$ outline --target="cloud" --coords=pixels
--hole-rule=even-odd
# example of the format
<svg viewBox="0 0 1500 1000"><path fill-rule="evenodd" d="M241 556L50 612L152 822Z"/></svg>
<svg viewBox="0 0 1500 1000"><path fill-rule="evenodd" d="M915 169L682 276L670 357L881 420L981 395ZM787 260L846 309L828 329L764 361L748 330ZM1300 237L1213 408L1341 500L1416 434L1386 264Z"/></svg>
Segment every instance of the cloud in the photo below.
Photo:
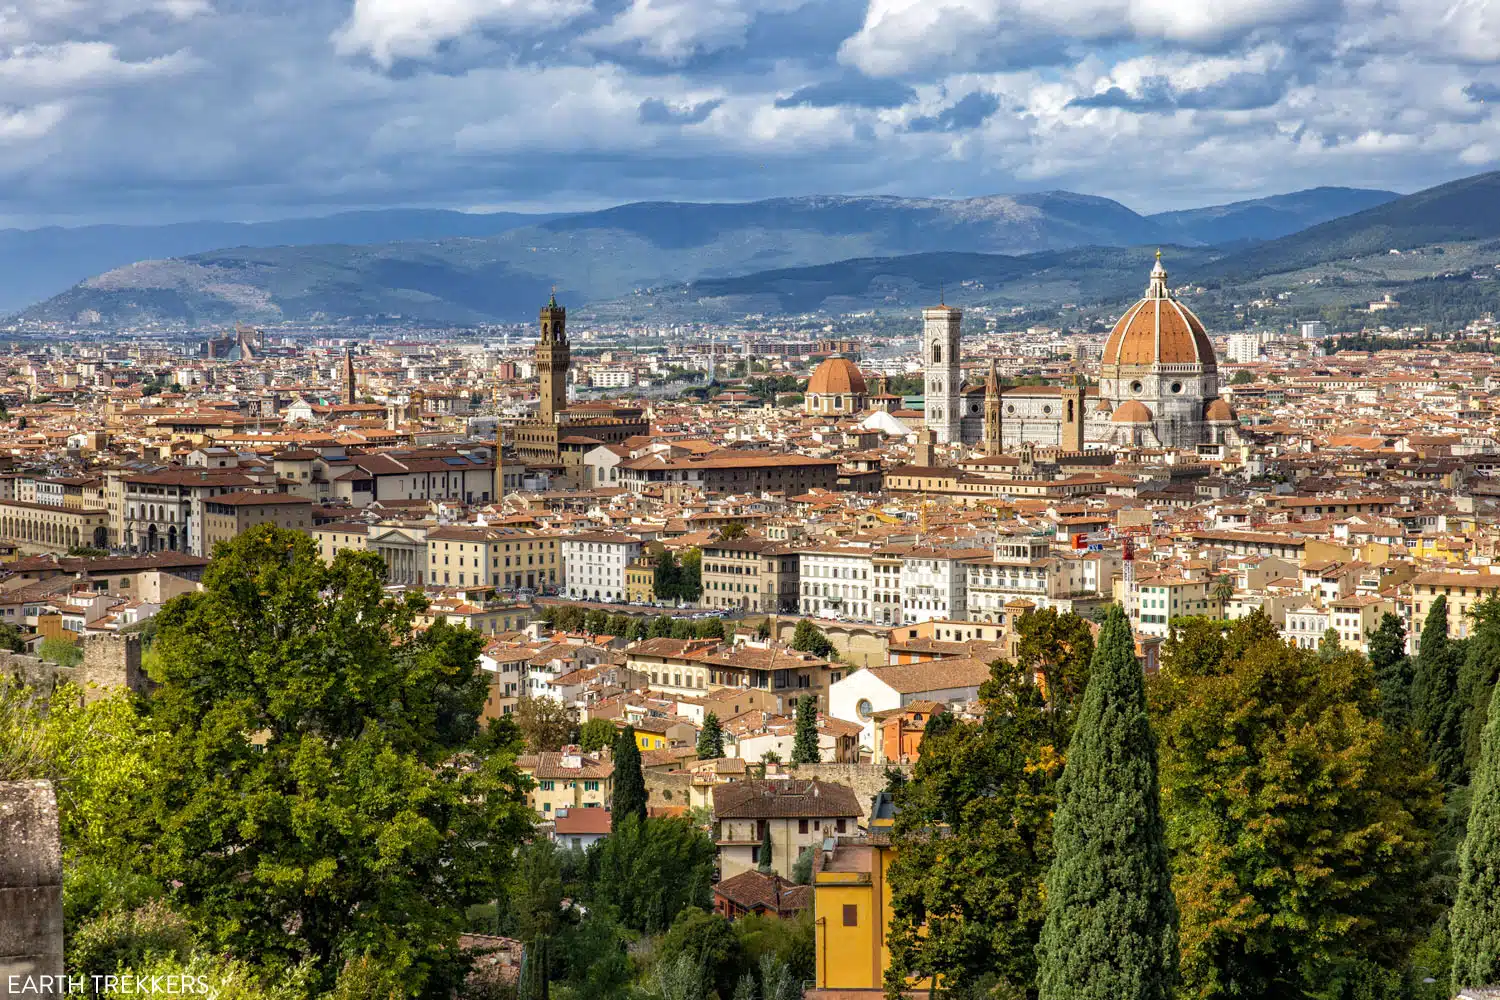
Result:
<svg viewBox="0 0 1500 1000"><path fill-rule="evenodd" d="M908 130L914 132L952 132L965 131L979 127L1000 108L1000 98L992 93L976 91L967 95L949 107L944 108L934 115L917 117L908 124Z"/></svg>
<svg viewBox="0 0 1500 1000"><path fill-rule="evenodd" d="M687 125L698 124L704 121L724 102L720 99L712 99L686 105L674 105L658 98L648 98L638 105L638 119L644 125Z"/></svg>
<svg viewBox="0 0 1500 1000"><path fill-rule="evenodd" d="M895 81L866 78L857 74L850 74L801 87L788 96L776 98L776 107L783 108L802 106L816 108L844 106L873 109L886 109L900 107L916 99L916 92L911 86Z"/></svg>
<svg viewBox="0 0 1500 1000"><path fill-rule="evenodd" d="M1477 81L1464 87L1463 92L1466 97L1473 101L1483 103L1492 103L1500 100L1500 85Z"/></svg>
<svg viewBox="0 0 1500 1000"><path fill-rule="evenodd" d="M1179 89L1166 77L1151 77L1142 81L1137 92L1131 93L1115 85L1102 92L1076 98L1069 102L1069 108L1110 108L1147 113L1165 113L1181 109L1191 110L1241 111L1268 107L1277 103L1286 92L1287 80L1260 74L1242 73L1210 85L1197 88Z"/></svg>
<svg viewBox="0 0 1500 1000"><path fill-rule="evenodd" d="M804 6L810 0L630 0L629 5L609 22L585 34L581 43L595 50L631 53L669 64L680 64L696 55L741 46L753 21L763 14L789 12Z"/></svg>
<svg viewBox="0 0 1500 1000"><path fill-rule="evenodd" d="M431 57L441 45L475 30L506 29L539 30L570 21L591 10L588 0L402 0L356 0L350 18L333 36L338 51L344 55L363 54L387 69L399 59L423 59Z"/></svg>

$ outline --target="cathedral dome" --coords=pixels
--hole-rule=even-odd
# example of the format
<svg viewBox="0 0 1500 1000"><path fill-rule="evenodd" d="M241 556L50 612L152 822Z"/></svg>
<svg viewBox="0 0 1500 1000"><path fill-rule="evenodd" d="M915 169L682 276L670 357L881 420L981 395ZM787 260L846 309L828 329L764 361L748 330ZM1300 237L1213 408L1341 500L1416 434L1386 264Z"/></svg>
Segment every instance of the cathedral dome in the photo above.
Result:
<svg viewBox="0 0 1500 1000"><path fill-rule="evenodd" d="M1147 406L1137 400L1128 400L1115 411L1111 418L1111 422L1123 424L1151 423L1153 419L1152 413Z"/></svg>
<svg viewBox="0 0 1500 1000"><path fill-rule="evenodd" d="M1202 322L1167 290L1166 275L1159 254L1146 294L1123 315L1110 334L1102 353L1101 364L1105 366L1131 365L1136 366L1195 364L1208 366L1216 364L1214 350Z"/></svg>
<svg viewBox="0 0 1500 1000"><path fill-rule="evenodd" d="M1216 398L1207 405L1205 413L1205 420L1212 422L1237 422L1237 417L1229 403L1221 398Z"/></svg>
<svg viewBox="0 0 1500 1000"><path fill-rule="evenodd" d="M865 395L867 391L866 382L856 365L847 358L835 356L825 360L814 370L806 390L808 394L824 395L839 394Z"/></svg>

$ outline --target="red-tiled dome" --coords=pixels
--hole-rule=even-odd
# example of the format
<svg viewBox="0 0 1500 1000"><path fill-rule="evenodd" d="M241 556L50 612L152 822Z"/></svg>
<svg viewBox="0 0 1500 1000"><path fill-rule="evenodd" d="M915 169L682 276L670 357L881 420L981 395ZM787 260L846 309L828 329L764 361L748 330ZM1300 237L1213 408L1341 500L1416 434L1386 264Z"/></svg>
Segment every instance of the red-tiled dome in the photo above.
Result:
<svg viewBox="0 0 1500 1000"><path fill-rule="evenodd" d="M1213 347L1202 323L1187 307L1172 297L1166 286L1166 273L1158 258L1146 295L1125 313L1114 328L1104 347L1101 358L1101 365L1203 364L1216 364Z"/></svg>
<svg viewBox="0 0 1500 1000"><path fill-rule="evenodd" d="M816 368L811 377L806 392L810 394L851 394L863 395L867 393L866 383L857 366L847 358L835 356L827 359Z"/></svg>
<svg viewBox="0 0 1500 1000"><path fill-rule="evenodd" d="M1115 410L1111 418L1112 423L1151 423L1153 418L1150 409L1138 400L1128 400Z"/></svg>
<svg viewBox="0 0 1500 1000"><path fill-rule="evenodd" d="M1206 406L1205 419L1211 422L1234 422L1238 419L1229 403L1221 397L1213 400Z"/></svg>

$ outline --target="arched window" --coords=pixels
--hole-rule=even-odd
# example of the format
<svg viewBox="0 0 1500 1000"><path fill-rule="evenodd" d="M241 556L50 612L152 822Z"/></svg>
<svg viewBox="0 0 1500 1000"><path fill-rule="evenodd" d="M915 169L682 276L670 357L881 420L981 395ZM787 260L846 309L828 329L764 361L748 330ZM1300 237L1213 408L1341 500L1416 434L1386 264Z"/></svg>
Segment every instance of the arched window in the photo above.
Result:
<svg viewBox="0 0 1500 1000"><path fill-rule="evenodd" d="M1070 423L1074 422L1075 418L1074 401L1070 399L1067 402L1067 409L1066 420Z"/></svg>
<svg viewBox="0 0 1500 1000"><path fill-rule="evenodd" d="M939 343L933 343L932 359L933 363L942 363L942 345Z"/></svg>

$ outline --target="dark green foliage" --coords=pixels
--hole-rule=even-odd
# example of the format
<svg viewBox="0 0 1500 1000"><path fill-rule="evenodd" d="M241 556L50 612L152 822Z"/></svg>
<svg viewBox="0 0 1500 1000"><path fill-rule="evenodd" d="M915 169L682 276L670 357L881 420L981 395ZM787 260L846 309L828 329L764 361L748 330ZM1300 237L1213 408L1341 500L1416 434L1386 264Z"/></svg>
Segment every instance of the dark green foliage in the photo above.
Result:
<svg viewBox="0 0 1500 1000"><path fill-rule="evenodd" d="M763 825L761 840L758 850L758 871L763 874L772 874L774 870L773 865L773 853L774 849L769 822Z"/></svg>
<svg viewBox="0 0 1500 1000"><path fill-rule="evenodd" d="M648 638L651 624L646 619L637 617L630 622L628 637L632 642L639 641Z"/></svg>
<svg viewBox="0 0 1500 1000"><path fill-rule="evenodd" d="M794 649L811 653L823 659L829 659L834 653L833 644L812 621L806 619L798 620L790 645Z"/></svg>
<svg viewBox="0 0 1500 1000"><path fill-rule="evenodd" d="M684 640L693 638L695 634L695 629L693 623L687 619L678 619L673 622L671 633L671 638Z"/></svg>
<svg viewBox="0 0 1500 1000"><path fill-rule="evenodd" d="M621 638L628 638L632 625L632 620L628 615L618 613L609 615L605 631L610 635Z"/></svg>
<svg viewBox="0 0 1500 1000"><path fill-rule="evenodd" d="M664 638L672 636L673 619L664 613L651 620L648 630L648 638Z"/></svg>
<svg viewBox="0 0 1500 1000"><path fill-rule="evenodd" d="M658 933L665 930L686 906L709 907L716 849L708 835L684 818L640 820L635 817L615 818L612 834L590 848L588 855L589 898L593 906L606 908L625 927L645 933Z"/></svg>
<svg viewBox="0 0 1500 1000"><path fill-rule="evenodd" d="M1392 611L1382 615L1378 628L1368 634L1368 653L1381 695L1381 716L1392 729L1403 729L1412 723L1412 686L1414 671L1412 660L1406 652L1406 629L1403 620Z"/></svg>
<svg viewBox="0 0 1500 1000"><path fill-rule="evenodd" d="M1439 778L1448 784L1464 784L1463 731L1465 708L1459 698L1459 675L1466 653L1464 643L1450 638L1446 596L1439 595L1432 603L1423 628L1413 687L1413 702L1416 725L1426 741L1429 759L1437 766Z"/></svg>
<svg viewBox="0 0 1500 1000"><path fill-rule="evenodd" d="M1062 748L1053 745L1055 728L1040 691L1019 667L1001 660L992 667L992 681L982 687L983 723L960 723L945 711L930 719L911 780L888 781L898 809L892 838L897 851L888 874L893 911L888 937L892 960L887 986L936 975L944 989L965 989L987 981L1002 984L1018 997L1034 987L1037 944L1044 914L1043 886L1051 856L1051 819Z"/></svg>
<svg viewBox="0 0 1500 1000"><path fill-rule="evenodd" d="M263 525L218 546L200 592L177 598L162 608L157 642L163 679L150 704L161 775L149 790L155 843L148 862L208 944L270 968L311 961L316 986L329 987L346 957L368 953L377 964L401 968L403 988L415 995L447 995L467 971L456 944L466 906L496 897L533 822L514 757L521 750L512 725L482 731L478 720L489 686L476 661L484 637L440 619L423 631L412 627L425 602L417 593L391 598L383 590L385 567L378 555L346 550L327 566L308 535Z"/></svg>
<svg viewBox="0 0 1500 1000"><path fill-rule="evenodd" d="M744 916L733 924L735 931L740 940L747 967L758 969L768 960L782 964L794 982L809 981L815 979L815 932L813 911L809 908L796 917L784 920L762 915Z"/></svg>
<svg viewBox="0 0 1500 1000"><path fill-rule="evenodd" d="M695 548L685 552L680 559L670 550L657 546L654 550L655 560L653 575L653 590L658 601L678 601L689 604L698 600L702 593L701 580L701 552Z"/></svg>
<svg viewBox="0 0 1500 1000"><path fill-rule="evenodd" d="M715 617L696 622L695 633L697 638L706 638L725 639L727 632L723 619Z"/></svg>
<svg viewBox="0 0 1500 1000"><path fill-rule="evenodd" d="M702 760L718 759L724 757L724 735L721 723L715 713L710 712L706 717L703 728L700 732L696 747L697 756Z"/></svg>
<svg viewBox="0 0 1500 1000"><path fill-rule="evenodd" d="M20 631L15 625L8 623L0 623L0 648L12 652L21 652L25 650L27 644L22 640Z"/></svg>
<svg viewBox="0 0 1500 1000"><path fill-rule="evenodd" d="M1458 697L1463 713L1463 744L1465 775L1477 767L1481 753L1482 735L1488 719L1491 699L1496 683L1500 678L1500 600L1489 598L1470 609L1476 623L1466 647L1464 662L1460 671Z"/></svg>
<svg viewBox="0 0 1500 1000"><path fill-rule="evenodd" d="M604 634L609 628L609 613L600 609L586 611L585 620L585 630L592 635Z"/></svg>
<svg viewBox="0 0 1500 1000"><path fill-rule="evenodd" d="M550 950L548 937L541 937L526 943L519 979L517 994L517 1000L550 1000Z"/></svg>
<svg viewBox="0 0 1500 1000"><path fill-rule="evenodd" d="M721 997L730 997L744 969L744 955L740 941L731 925L721 916L696 907L688 907L677 916L658 949L656 959L659 964L670 965L685 955L699 968L704 978L705 995L708 987L716 989Z"/></svg>
<svg viewBox="0 0 1500 1000"><path fill-rule="evenodd" d="M616 736L613 752L614 771L611 809L615 824L632 815L644 820L647 814L647 795L642 768L642 761L634 727L628 725Z"/></svg>
<svg viewBox="0 0 1500 1000"><path fill-rule="evenodd" d="M1466 837L1459 853L1459 874L1458 889L1449 922L1452 947L1452 984L1455 990L1465 987L1500 983L1500 711L1492 711L1482 735L1482 750L1473 778L1471 806Z"/></svg>
<svg viewBox="0 0 1500 1000"><path fill-rule="evenodd" d="M816 699L810 695L804 695L798 700L796 710L796 724L791 763L796 764L821 762L817 725L818 713Z"/></svg>
<svg viewBox="0 0 1500 1000"><path fill-rule="evenodd" d="M564 890L561 866L556 846L549 837L537 837L518 852L518 861L510 884L509 901L515 936L526 942L550 937L558 931Z"/></svg>
<svg viewBox="0 0 1500 1000"><path fill-rule="evenodd" d="M1150 687L1155 728L1160 737L1162 794L1180 918L1182 997L1203 1000L1255 997L1343 996L1345 987L1373 988L1381 978L1358 970L1363 961L1398 971L1437 915L1430 872L1433 831L1440 821L1441 797L1430 766L1424 768L1411 730L1390 731L1379 717L1381 703L1370 662L1349 651L1325 662L1315 652L1291 647L1260 611L1228 627L1200 623L1178 630Z"/></svg>
<svg viewBox="0 0 1500 1000"><path fill-rule="evenodd" d="M579 728L579 747L583 753L592 753L612 747L618 733L616 726L608 719L591 719Z"/></svg>
<svg viewBox="0 0 1500 1000"><path fill-rule="evenodd" d="M799 854L793 865L789 878L798 885L808 885L812 883L813 867L819 847L815 844L808 844Z"/></svg>
<svg viewBox="0 0 1500 1000"><path fill-rule="evenodd" d="M1059 614L1053 607L1024 614L1015 624L1018 633L1017 666L1032 680L1039 678L1052 710L1049 716L1055 727L1054 742L1059 745L1067 743L1064 734L1071 732L1076 711L1088 683L1094 650L1093 632L1085 619L1073 612Z"/></svg>
<svg viewBox="0 0 1500 1000"><path fill-rule="evenodd" d="M1177 911L1171 883L1158 785L1156 740L1147 714L1143 672L1136 658L1131 628L1118 604L1110 608L1101 631L1058 790L1053 836L1054 859L1046 881L1047 912L1038 947L1038 990L1040 1000L1170 1000L1177 984Z"/></svg>
<svg viewBox="0 0 1500 1000"><path fill-rule="evenodd" d="M1330 626L1320 639L1317 652L1321 661L1328 662L1340 655L1342 651L1342 644L1338 631Z"/></svg>

